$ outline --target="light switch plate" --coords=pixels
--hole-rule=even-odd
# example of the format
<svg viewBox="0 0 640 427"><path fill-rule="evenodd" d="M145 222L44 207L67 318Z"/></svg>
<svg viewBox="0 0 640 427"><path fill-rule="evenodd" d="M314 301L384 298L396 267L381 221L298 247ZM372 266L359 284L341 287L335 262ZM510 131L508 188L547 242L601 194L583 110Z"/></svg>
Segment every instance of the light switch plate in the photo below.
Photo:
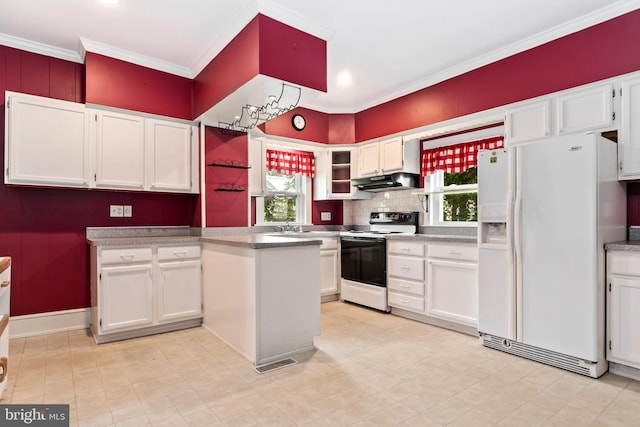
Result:
<svg viewBox="0 0 640 427"><path fill-rule="evenodd" d="M132 217L132 206L130 205L124 205L123 208L123 216L126 217Z"/></svg>
<svg viewBox="0 0 640 427"><path fill-rule="evenodd" d="M324 221L330 221L331 219L331 212L321 212L321 220Z"/></svg>
<svg viewBox="0 0 640 427"><path fill-rule="evenodd" d="M123 207L122 205L110 205L110 217L122 217L124 216Z"/></svg>

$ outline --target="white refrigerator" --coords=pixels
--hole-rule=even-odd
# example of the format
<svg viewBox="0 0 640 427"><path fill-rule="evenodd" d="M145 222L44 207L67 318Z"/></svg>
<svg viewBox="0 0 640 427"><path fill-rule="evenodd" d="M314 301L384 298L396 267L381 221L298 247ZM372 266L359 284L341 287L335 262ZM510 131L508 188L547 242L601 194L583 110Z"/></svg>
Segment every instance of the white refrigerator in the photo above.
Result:
<svg viewBox="0 0 640 427"><path fill-rule="evenodd" d="M601 376L608 368L605 358L605 264L604 243L626 239L626 195L624 184L617 181L617 144L595 133L560 136L504 149L481 151L478 156L479 251L478 282L479 307L478 326L482 342L485 346L593 377Z"/></svg>

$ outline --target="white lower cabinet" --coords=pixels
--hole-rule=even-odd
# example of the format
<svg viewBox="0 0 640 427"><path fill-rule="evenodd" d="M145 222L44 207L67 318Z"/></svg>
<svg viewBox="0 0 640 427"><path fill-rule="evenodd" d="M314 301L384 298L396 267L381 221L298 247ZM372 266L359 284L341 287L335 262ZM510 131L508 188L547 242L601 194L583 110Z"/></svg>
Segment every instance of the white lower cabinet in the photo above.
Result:
<svg viewBox="0 0 640 427"><path fill-rule="evenodd" d="M320 267L321 271L320 286L320 291L322 302L324 302L338 299L339 289L339 281L340 275L339 268L338 239L334 238L322 238L322 244L320 248Z"/></svg>
<svg viewBox="0 0 640 427"><path fill-rule="evenodd" d="M153 282L151 258L148 262L105 266L101 269L99 297L102 310L99 320L100 330L106 332L132 329L151 325L153 321Z"/></svg>
<svg viewBox="0 0 640 427"><path fill-rule="evenodd" d="M425 305L425 244L420 242L413 242L392 240L387 243L388 254L387 259L387 278L388 300L389 306L424 313Z"/></svg>
<svg viewBox="0 0 640 427"><path fill-rule="evenodd" d="M607 347L607 360L640 370L640 252L608 252L607 257L607 333L608 340Z"/></svg>
<svg viewBox="0 0 640 427"><path fill-rule="evenodd" d="M189 247L158 247L157 281L158 285L158 322L164 323L201 316L202 311L201 294L201 278L202 272L199 245Z"/></svg>
<svg viewBox="0 0 640 427"><path fill-rule="evenodd" d="M476 245L462 244L429 244L427 261L428 265L426 314L440 319L468 326L477 327L477 265L478 253Z"/></svg>
<svg viewBox="0 0 640 427"><path fill-rule="evenodd" d="M91 272L92 332L97 342L101 343L200 325L202 317L201 270L200 245L176 246L151 245L143 247L91 247Z"/></svg>

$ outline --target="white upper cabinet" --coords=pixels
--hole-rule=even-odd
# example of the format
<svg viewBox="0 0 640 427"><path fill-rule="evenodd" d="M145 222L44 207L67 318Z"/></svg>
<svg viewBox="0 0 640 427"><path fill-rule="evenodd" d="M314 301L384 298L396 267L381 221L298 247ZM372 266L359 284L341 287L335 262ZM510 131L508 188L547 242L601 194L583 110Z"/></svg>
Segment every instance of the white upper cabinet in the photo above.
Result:
<svg viewBox="0 0 640 427"><path fill-rule="evenodd" d="M5 162L5 183L40 186L94 188L193 193L199 193L198 171L198 133L190 123L149 118L136 114L99 109L90 109L82 104L6 91Z"/></svg>
<svg viewBox="0 0 640 427"><path fill-rule="evenodd" d="M506 133L505 144L515 144L545 138L551 136L551 127L550 112L551 100L544 100L544 101L532 103L506 110L505 134Z"/></svg>
<svg viewBox="0 0 640 427"><path fill-rule="evenodd" d="M621 124L618 135L618 153L620 162L619 173L619 179L623 180L634 179L640 179L640 76L621 81Z"/></svg>
<svg viewBox="0 0 640 427"><path fill-rule="evenodd" d="M331 148L316 152L316 175L314 183L314 200L351 199L366 199L371 198L371 193L360 191L356 187L351 185L351 179L356 177L357 165L356 159L357 157L356 148L339 147L341 148Z"/></svg>
<svg viewBox="0 0 640 427"><path fill-rule="evenodd" d="M6 92L5 159L5 183L16 184L61 186L66 187L88 187L90 179L89 138L89 120L85 105L34 96Z"/></svg>
<svg viewBox="0 0 640 427"><path fill-rule="evenodd" d="M144 118L138 116L98 110L91 111L92 125L96 127L91 133L95 137L96 159L96 172L95 179L97 187L112 188L135 189L144 189L144 160L145 156L144 125Z"/></svg>
<svg viewBox="0 0 640 427"><path fill-rule="evenodd" d="M186 192L190 191L192 184L192 136L193 132L191 125L168 121L152 119L146 119L147 161L148 182L151 190Z"/></svg>
<svg viewBox="0 0 640 427"><path fill-rule="evenodd" d="M406 141L401 137L395 137L375 142L366 144L359 146L358 153L358 169L359 177L365 177L383 175L397 172L420 173L420 148L418 139L414 139Z"/></svg>
<svg viewBox="0 0 640 427"><path fill-rule="evenodd" d="M397 137L391 139L380 141L380 160L382 172L384 174L390 173L403 170L404 164L404 150L402 137Z"/></svg>
<svg viewBox="0 0 640 427"><path fill-rule="evenodd" d="M596 129L612 127L613 121L613 85L610 83L592 87L569 91L557 98L557 111L558 133L563 134L587 131Z"/></svg>
<svg viewBox="0 0 640 427"><path fill-rule="evenodd" d="M366 177L380 175L379 152L379 145L378 141L373 143L370 143L360 146L358 150L358 171L360 177Z"/></svg>

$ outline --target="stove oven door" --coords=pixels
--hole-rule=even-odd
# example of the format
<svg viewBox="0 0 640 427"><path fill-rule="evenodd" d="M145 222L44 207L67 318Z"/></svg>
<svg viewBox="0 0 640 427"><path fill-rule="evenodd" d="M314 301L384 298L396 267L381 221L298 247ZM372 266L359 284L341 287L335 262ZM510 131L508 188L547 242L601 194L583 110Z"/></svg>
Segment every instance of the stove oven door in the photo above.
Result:
<svg viewBox="0 0 640 427"><path fill-rule="evenodd" d="M349 237L344 236L341 239L341 278L349 280L381 287L386 287L386 242L384 238Z"/></svg>

